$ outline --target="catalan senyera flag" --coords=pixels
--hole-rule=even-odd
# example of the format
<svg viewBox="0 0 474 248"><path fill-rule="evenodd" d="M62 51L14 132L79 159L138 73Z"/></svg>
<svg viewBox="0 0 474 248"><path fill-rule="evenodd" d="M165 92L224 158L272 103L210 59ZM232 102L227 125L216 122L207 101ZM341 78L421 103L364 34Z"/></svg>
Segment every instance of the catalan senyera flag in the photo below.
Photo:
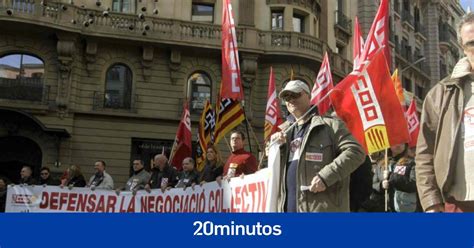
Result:
<svg viewBox="0 0 474 248"><path fill-rule="evenodd" d="M353 45L353 67L354 69L359 67L360 61L360 57L363 50L364 44L364 40L360 29L360 25L358 19L356 15L354 22L354 26Z"/></svg>
<svg viewBox="0 0 474 248"><path fill-rule="evenodd" d="M403 109L405 109L405 101L404 92L400 79L398 75L398 67L393 73L391 77L393 84L395 88L395 91L401 105L402 105Z"/></svg>
<svg viewBox="0 0 474 248"><path fill-rule="evenodd" d="M174 143L171 152L169 160L171 165L175 166L178 170L182 170L182 162L184 158L192 156L192 139L190 114L187 102L184 105L181 121L180 121Z"/></svg>
<svg viewBox="0 0 474 248"><path fill-rule="evenodd" d="M245 118L243 110L239 102L235 100L228 98L223 98L219 97L220 100L216 102L216 125L214 133L215 145L224 137L226 133L230 131L240 124ZM221 90L222 93L222 87Z"/></svg>
<svg viewBox="0 0 474 248"><path fill-rule="evenodd" d="M243 98L243 90L241 82L239 59L237 44L237 40L234 20L233 18L231 0L223 0L222 13L222 51L221 55L222 63L222 74L221 97L241 101Z"/></svg>
<svg viewBox="0 0 474 248"><path fill-rule="evenodd" d="M330 96L335 110L338 116L344 121L351 132L369 154L382 150L391 146L409 142L409 135L404 113L395 93L384 54L381 49L378 53L374 54L373 58L370 62L366 64L360 72L351 74L346 77L334 88L333 92Z"/></svg>
<svg viewBox="0 0 474 248"><path fill-rule="evenodd" d="M420 128L420 123L419 118L417 112L416 102L415 98L413 98L408 109L406 113L406 117L408 126L408 130L410 134L410 141L408 144L409 148L416 147L417 141L418 136Z"/></svg>
<svg viewBox="0 0 474 248"><path fill-rule="evenodd" d="M384 52L389 70L391 66L391 55L389 43L389 0L381 0L379 7L366 39L362 53L359 59L359 67L354 70L358 71L363 68L362 64L367 61L372 60L373 56L377 53L379 49L383 47Z"/></svg>
<svg viewBox="0 0 474 248"><path fill-rule="evenodd" d="M208 100L202 112L201 117L199 122L198 135L197 133L198 139L198 143L196 155L196 169L201 172L205 165L206 153L208 145L213 143L214 139L213 134L214 136L215 120L215 112L213 111L211 103Z"/></svg>
<svg viewBox="0 0 474 248"><path fill-rule="evenodd" d="M278 131L278 127L282 122L280 107L280 104L276 94L275 84L272 66L270 69L270 75L268 84L268 88L267 101L265 118L264 131L264 141L268 141L272 134Z"/></svg>
<svg viewBox="0 0 474 248"><path fill-rule="evenodd" d="M324 115L331 107L331 101L329 97L328 97L321 101L330 91L333 87L333 81L329 61L327 52L326 52L323 59L322 63L314 84L313 88L311 92L311 104L316 105L319 101L318 110L320 115Z"/></svg>

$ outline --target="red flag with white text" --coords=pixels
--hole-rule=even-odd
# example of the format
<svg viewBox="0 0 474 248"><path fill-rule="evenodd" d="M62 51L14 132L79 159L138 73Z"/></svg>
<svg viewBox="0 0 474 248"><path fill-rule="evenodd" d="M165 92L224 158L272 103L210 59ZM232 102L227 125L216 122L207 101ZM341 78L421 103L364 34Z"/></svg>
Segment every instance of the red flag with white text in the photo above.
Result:
<svg viewBox="0 0 474 248"><path fill-rule="evenodd" d="M410 142L408 143L410 148L416 146L417 142L417 140L420 128L420 123L417 111L415 98L413 98L408 109L406 113L406 117L408 126L408 130L410 134Z"/></svg>
<svg viewBox="0 0 474 248"><path fill-rule="evenodd" d="M182 162L184 158L192 156L192 139L190 114L187 102L184 105L182 117L178 127L177 133L175 139L170 156L169 162L170 160L171 165L175 166L178 170L182 170Z"/></svg>
<svg viewBox="0 0 474 248"><path fill-rule="evenodd" d="M272 66L270 69L269 85L268 88L267 101L265 118L264 131L264 140L267 141L273 133L278 132L278 127L282 122L280 107L280 103L277 97L276 92L273 71Z"/></svg>
<svg viewBox="0 0 474 248"><path fill-rule="evenodd" d="M359 66L356 70L358 71L364 67L360 65L364 63L364 62L372 60L373 56L377 53L380 48L384 47L383 49L385 54L386 62L390 71L391 65L391 55L389 42L389 0L381 0L381 2L373 22L366 39L362 53L359 59Z"/></svg>
<svg viewBox="0 0 474 248"><path fill-rule="evenodd" d="M391 146L409 142L409 135L404 113L396 95L382 49L381 49L379 53L374 54L373 58L360 72L354 73L349 75L335 87L333 92L330 96L335 110L338 116L344 121L351 132L369 154L382 150Z"/></svg>
<svg viewBox="0 0 474 248"><path fill-rule="evenodd" d="M315 81L311 94L311 104L316 104L322 99L326 96L333 87L333 81L327 52L326 52L323 59L321 66ZM331 105L331 101L329 97L327 97L319 103L318 107L319 115L323 115L330 109Z"/></svg>
<svg viewBox="0 0 474 248"><path fill-rule="evenodd" d="M235 25L232 12L231 0L223 0L222 15L222 73L221 98L226 98L239 101L243 100L243 91L241 82L238 50L237 45L237 39Z"/></svg>

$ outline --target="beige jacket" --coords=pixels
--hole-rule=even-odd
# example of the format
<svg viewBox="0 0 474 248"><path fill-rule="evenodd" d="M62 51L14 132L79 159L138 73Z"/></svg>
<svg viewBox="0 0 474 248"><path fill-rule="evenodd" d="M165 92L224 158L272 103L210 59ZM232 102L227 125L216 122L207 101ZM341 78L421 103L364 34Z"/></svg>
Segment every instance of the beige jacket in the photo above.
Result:
<svg viewBox="0 0 474 248"><path fill-rule="evenodd" d="M418 139L416 155L416 179L418 191L422 206L424 210L432 206L445 203L446 194L450 189L454 176L454 166L456 165L457 151L457 142L459 138L462 114L464 107L464 100L463 83L470 79L471 67L467 58L463 58L456 65L451 76L444 79L429 91L424 101L423 106L421 120L420 131Z"/></svg>

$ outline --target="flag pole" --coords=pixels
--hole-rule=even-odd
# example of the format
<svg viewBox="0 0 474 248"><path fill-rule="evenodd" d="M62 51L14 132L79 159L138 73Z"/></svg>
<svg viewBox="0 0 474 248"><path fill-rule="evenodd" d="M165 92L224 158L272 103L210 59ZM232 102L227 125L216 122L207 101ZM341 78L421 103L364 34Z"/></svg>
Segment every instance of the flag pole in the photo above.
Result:
<svg viewBox="0 0 474 248"><path fill-rule="evenodd" d="M384 165L383 178L384 180L388 180L388 148L386 148L385 151L385 161ZM388 204L389 200L388 189L385 189L385 212L388 212Z"/></svg>

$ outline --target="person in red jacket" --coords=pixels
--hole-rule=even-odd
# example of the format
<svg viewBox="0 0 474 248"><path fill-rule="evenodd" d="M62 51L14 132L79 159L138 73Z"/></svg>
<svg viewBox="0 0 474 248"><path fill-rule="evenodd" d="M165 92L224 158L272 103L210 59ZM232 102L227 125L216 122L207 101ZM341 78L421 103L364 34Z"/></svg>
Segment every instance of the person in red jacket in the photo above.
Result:
<svg viewBox="0 0 474 248"><path fill-rule="evenodd" d="M227 179L245 174L251 174L257 171L257 160L253 154L244 150L245 136L243 132L237 130L231 131L231 137L230 146L231 144L232 154L228 158L225 164L223 172L223 176Z"/></svg>

